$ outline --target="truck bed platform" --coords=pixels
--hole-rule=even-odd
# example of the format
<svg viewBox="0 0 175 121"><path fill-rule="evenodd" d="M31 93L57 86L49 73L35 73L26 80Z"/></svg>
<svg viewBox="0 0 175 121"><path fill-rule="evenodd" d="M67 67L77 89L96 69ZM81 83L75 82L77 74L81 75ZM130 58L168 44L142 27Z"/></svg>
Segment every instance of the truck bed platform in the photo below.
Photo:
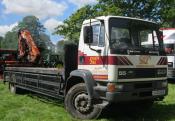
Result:
<svg viewBox="0 0 175 121"><path fill-rule="evenodd" d="M62 98L64 85L65 84L63 79L62 78L62 73L63 69L51 68L45 68L27 67L8 67L6 68L4 73L5 79L4 81L6 81L12 84L15 84L16 87L39 93L49 96L57 98Z"/></svg>
<svg viewBox="0 0 175 121"><path fill-rule="evenodd" d="M45 74L49 74L53 75L57 74L60 75L61 73L62 71L63 73L63 69L53 68L43 68L37 67L39 68L35 67L6 67L6 69L4 70L9 71L19 72L23 72L26 73L24 72L31 73Z"/></svg>

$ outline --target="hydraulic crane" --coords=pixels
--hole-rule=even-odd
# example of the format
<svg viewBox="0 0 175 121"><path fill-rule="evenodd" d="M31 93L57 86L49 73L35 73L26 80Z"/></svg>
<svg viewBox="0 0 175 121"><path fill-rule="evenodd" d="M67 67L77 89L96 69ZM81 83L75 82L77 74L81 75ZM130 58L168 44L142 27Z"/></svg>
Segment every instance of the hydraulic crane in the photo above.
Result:
<svg viewBox="0 0 175 121"><path fill-rule="evenodd" d="M30 32L28 30L24 29L23 30L19 30L18 35L18 47L19 55L18 55L20 60L21 60L33 63L37 63L39 60L40 56L40 52L32 37Z"/></svg>

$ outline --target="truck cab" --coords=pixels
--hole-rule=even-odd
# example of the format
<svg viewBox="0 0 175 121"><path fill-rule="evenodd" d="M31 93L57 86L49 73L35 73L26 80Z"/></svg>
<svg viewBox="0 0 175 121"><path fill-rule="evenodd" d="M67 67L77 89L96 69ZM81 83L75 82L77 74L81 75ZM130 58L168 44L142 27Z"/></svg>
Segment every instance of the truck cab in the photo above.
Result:
<svg viewBox="0 0 175 121"><path fill-rule="evenodd" d="M101 96L107 100L111 102L115 102L136 100L151 99L151 100L163 98L167 93L167 59L165 53L163 49L163 42L161 38L161 32L159 32L159 26L155 23L139 19L131 18L127 17L113 16L104 16L89 20L84 21L81 32L78 53L78 69L89 70L93 77L94 81L96 81L98 86L106 90ZM148 34L150 37L150 33L152 38L152 44L146 45L145 44L148 40ZM154 36L157 36L158 41L155 44ZM84 36L86 35L83 33L88 33L86 34L91 40L85 40L89 38ZM90 26L90 30L85 29Z"/></svg>

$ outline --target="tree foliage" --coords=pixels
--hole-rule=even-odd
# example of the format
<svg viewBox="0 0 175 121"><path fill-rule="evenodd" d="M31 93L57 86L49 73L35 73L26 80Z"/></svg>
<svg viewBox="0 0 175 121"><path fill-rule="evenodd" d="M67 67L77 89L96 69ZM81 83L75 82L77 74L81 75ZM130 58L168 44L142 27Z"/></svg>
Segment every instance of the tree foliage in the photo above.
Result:
<svg viewBox="0 0 175 121"><path fill-rule="evenodd" d="M175 0L99 0L100 7L101 6L106 6L102 8L107 8L113 5L114 6L116 6L113 8L120 8L121 15L124 16L135 17L143 19L151 20L156 22L160 22L160 24L164 25L167 21L170 27L171 25L173 28L173 21L175 18ZM104 10L105 12L105 9Z"/></svg>
<svg viewBox="0 0 175 121"><path fill-rule="evenodd" d="M27 16L23 18L22 21L19 22L17 26L12 29L13 30L6 33L4 38L0 38L1 44L2 42L2 47L0 48L9 49L17 49L18 47L18 38L17 36L18 30L22 29L26 29L29 30L36 44L40 50L41 54L41 56L44 56L45 54L54 52L54 46L51 41L49 36L44 33L45 32L45 28L44 27L39 20L39 19L34 16Z"/></svg>
<svg viewBox="0 0 175 121"><path fill-rule="evenodd" d="M38 47L44 50L46 47L45 43L42 41L41 42L40 35L41 33L45 32L45 28L44 27L40 22L38 18L34 16L28 16L24 17L22 21L17 24L19 25L12 30L14 31L18 31L20 29L25 29L29 30L34 40Z"/></svg>
<svg viewBox="0 0 175 121"><path fill-rule="evenodd" d="M2 38L2 40L1 45L2 43L1 48L4 49L17 49L18 45L18 40L16 32L12 31L10 31L6 33L4 38Z"/></svg>
<svg viewBox="0 0 175 121"><path fill-rule="evenodd" d="M50 38L47 34L43 33L40 33L39 37L41 42L42 40L43 44L44 42L47 47L47 50L46 48L44 53L55 53L55 45L51 42Z"/></svg>
<svg viewBox="0 0 175 121"><path fill-rule="evenodd" d="M78 40L81 28L81 25L83 21L84 20L93 16L93 13L96 13L92 10L94 9L90 6L88 5L78 10L67 19L64 21L64 25L60 25L56 28L56 32L54 33L61 35L63 35L66 39L74 42L78 42Z"/></svg>
<svg viewBox="0 0 175 121"><path fill-rule="evenodd" d="M175 27L175 0L98 0L98 3L95 5L90 6L90 5L85 6L81 8L74 13L67 19L65 20L63 25L59 25L56 29L55 33L63 36L68 40L76 42L78 42L80 32L81 28L81 25L84 19L93 18L94 16L109 15L126 16L131 17L135 17L143 19L151 20L157 22L159 22L162 26L167 27Z"/></svg>
<svg viewBox="0 0 175 121"><path fill-rule="evenodd" d="M2 48L3 37L0 36L0 48Z"/></svg>
<svg viewBox="0 0 175 121"><path fill-rule="evenodd" d="M163 27L174 27L175 29L175 0L166 0L164 1L162 0L163 3L161 11L162 19L162 23Z"/></svg>

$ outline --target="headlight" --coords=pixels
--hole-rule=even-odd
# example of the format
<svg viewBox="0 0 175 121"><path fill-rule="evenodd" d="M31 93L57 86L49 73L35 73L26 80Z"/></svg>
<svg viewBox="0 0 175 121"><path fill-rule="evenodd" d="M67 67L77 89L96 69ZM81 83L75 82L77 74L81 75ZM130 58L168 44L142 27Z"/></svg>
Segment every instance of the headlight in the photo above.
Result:
<svg viewBox="0 0 175 121"><path fill-rule="evenodd" d="M157 76L162 77L167 75L167 69L158 69L157 72Z"/></svg>
<svg viewBox="0 0 175 121"><path fill-rule="evenodd" d="M110 92L114 92L123 90L124 86L122 84L108 83L107 86L107 91Z"/></svg>

